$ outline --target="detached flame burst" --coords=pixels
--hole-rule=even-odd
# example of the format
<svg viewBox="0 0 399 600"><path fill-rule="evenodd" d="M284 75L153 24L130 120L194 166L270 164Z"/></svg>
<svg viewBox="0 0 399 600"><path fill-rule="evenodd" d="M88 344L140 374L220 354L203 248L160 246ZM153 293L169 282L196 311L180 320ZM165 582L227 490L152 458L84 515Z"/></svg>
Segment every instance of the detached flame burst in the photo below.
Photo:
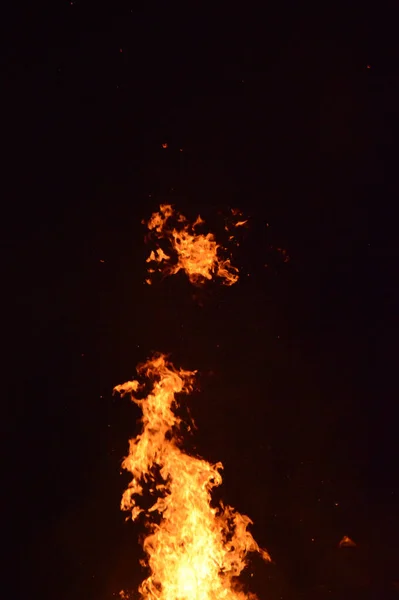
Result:
<svg viewBox="0 0 399 600"><path fill-rule="evenodd" d="M188 455L182 450L180 428L182 421L174 412L179 405L176 394L192 392L195 372L175 369L165 355L157 355L138 368L138 374L151 383L152 389L146 397L139 399L136 395L143 387L138 381L130 381L115 388L121 395L129 394L131 398L142 410L142 432L134 439L130 440L129 454L123 462L123 468L132 474L133 478L123 496L121 508L131 512L133 521L141 514L145 515L148 534L143 543L146 559L143 564L149 567L151 573L138 589L144 600L243 600L256 598L253 594L247 594L241 589L237 578L246 566L248 553L257 552L267 561L271 561L268 553L260 548L247 528L252 522L249 517L242 515L229 506L220 505L213 508L211 494L213 489L222 483L221 470L223 466L219 463L213 465L205 460ZM151 494L154 500L152 506L146 510L139 505L144 493ZM154 513L158 514L158 524L154 520Z"/></svg>
<svg viewBox="0 0 399 600"><path fill-rule="evenodd" d="M229 258L222 258L220 253L224 250L216 241L213 233L200 234L195 229L204 222L199 215L194 224L190 224L184 216L174 211L171 205L160 205L160 211L153 213L147 225L157 238L166 238L170 244L172 251L177 256L177 262L173 265L172 258L160 248L152 252L146 262L155 264L157 269L168 275L172 275L182 270L186 273L192 284L199 284L218 276L226 285L232 285L239 280L238 269L232 265ZM171 217L176 219L179 227L170 227ZM149 268L149 273L153 273L156 268ZM147 283L151 284L151 279L147 279Z"/></svg>

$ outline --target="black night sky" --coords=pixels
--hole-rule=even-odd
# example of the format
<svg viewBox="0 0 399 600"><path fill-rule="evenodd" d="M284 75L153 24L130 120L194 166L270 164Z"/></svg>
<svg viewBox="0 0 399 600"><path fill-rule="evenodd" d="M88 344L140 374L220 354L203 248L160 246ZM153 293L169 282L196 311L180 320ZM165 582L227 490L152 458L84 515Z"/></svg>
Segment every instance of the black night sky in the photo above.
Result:
<svg viewBox="0 0 399 600"><path fill-rule="evenodd" d="M397 234L393 208L397 201L397 129L399 53L395 12L347 4L344 10L267 3L254 13L246 5L211 10L199 4L114 2L56 1L8 7L2 40L4 176L2 213L3 321L3 499L3 554L8 564L2 585L11 587L7 597L58 600L111 600L122 589L137 588L144 572L139 565L141 525L126 523L118 504L129 477L119 471L130 438L138 433L138 408L111 393L114 386L135 376L135 366L157 350L169 353L175 365L198 370L199 390L187 400L199 429L186 447L225 466L221 497L254 520L253 535L271 554L276 564L266 566L255 559L245 578L261 600L397 598L399 593L399 533L397 465L397 339L398 335ZM145 220L165 201L193 219L200 213L216 236L223 233L222 213L238 206L250 220L232 257L241 274L239 284L228 288L215 281L198 293L182 274L146 286ZM337 548L344 534L356 541L356 548ZM277 248L285 248L291 259L286 263Z"/></svg>

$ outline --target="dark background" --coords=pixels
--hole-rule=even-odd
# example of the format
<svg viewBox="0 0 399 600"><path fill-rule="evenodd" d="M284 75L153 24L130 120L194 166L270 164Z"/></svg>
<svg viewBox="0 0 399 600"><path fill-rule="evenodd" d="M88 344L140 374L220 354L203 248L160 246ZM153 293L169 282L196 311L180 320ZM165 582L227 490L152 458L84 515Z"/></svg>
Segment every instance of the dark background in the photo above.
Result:
<svg viewBox="0 0 399 600"><path fill-rule="evenodd" d="M4 585L12 598L109 599L121 589L136 588L144 574L139 566L141 525L126 523L118 505L128 478L118 472L130 437L137 434L139 413L127 400L112 396L112 387L134 376L136 365L156 350L169 352L176 365L199 370L200 389L188 400L199 429L193 442L203 457L225 463L223 499L254 519L253 535L270 551L276 565L253 564L251 587L261 598L393 598L398 596L397 427L397 249L396 245L398 60L396 17L388 5L309 8L268 3L255 13L245 7L207 10L200 3L177 7L117 2L101 5L78 0L6 7L2 40L4 176L2 222L3 312L3 499L3 555L7 556ZM203 216L217 234L222 227L219 212L238 206L251 222L233 256L241 271L240 283L228 289L214 282L201 293L201 304L183 274L145 287L145 227L141 224L161 202L170 202L189 217ZM356 541L356 548L337 548L344 534ZM276 248L285 248L292 259L285 264Z"/></svg>

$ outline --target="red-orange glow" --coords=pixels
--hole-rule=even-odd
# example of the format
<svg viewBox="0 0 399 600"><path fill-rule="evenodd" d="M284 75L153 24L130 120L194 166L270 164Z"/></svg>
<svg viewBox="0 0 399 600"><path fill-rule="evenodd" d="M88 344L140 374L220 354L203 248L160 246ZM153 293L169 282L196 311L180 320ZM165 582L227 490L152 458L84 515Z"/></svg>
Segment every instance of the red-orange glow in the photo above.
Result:
<svg viewBox="0 0 399 600"><path fill-rule="evenodd" d="M339 546L340 548L345 547L356 547L356 543L350 538L348 536L344 536L341 540L339 544Z"/></svg>
<svg viewBox="0 0 399 600"><path fill-rule="evenodd" d="M279 252L283 259L283 263L284 261L285 263L289 262L290 258L286 249L280 248L276 248L277 252Z"/></svg>
<svg viewBox="0 0 399 600"><path fill-rule="evenodd" d="M241 210L237 208L233 208L232 207L231 212L234 216L242 216L242 214L243 214Z"/></svg>

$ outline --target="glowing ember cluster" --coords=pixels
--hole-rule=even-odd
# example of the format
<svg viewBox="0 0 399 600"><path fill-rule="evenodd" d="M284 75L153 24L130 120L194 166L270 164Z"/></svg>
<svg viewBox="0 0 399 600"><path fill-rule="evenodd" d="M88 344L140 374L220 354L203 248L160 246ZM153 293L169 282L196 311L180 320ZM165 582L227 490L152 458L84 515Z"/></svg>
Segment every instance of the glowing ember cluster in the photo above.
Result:
<svg viewBox="0 0 399 600"><path fill-rule="evenodd" d="M248 530L251 520L227 505L212 506L212 489L222 484L221 463L213 464L184 452L181 446L181 420L175 412L180 404L176 394L188 394L192 391L195 372L175 369L166 356L159 354L139 367L137 372L152 386L147 396L142 397L145 384L141 385L137 380L130 381L115 388L122 395L129 394L142 411L142 429L140 434L130 441L129 455L124 459L123 466L133 477L122 498L122 509L130 512L134 521L140 514L144 514L148 533L143 545L146 557L143 564L149 567L150 573L138 590L144 600L244 600L255 596L246 594L240 587L237 578L246 565L246 557L249 552L257 552L266 560L270 560L268 553L260 548ZM165 215L161 212L154 221L154 227L161 227ZM143 509L143 496L152 498L151 508Z"/></svg>
<svg viewBox="0 0 399 600"><path fill-rule="evenodd" d="M200 284L207 280L211 280L215 277L220 278L225 285L232 285L239 280L238 269L232 265L230 259L221 257L224 249L217 243L212 233L203 234L198 232L197 228L205 223L199 215L193 224L189 223L186 217L174 211L171 205L165 204L160 206L159 212L153 213L147 225L149 229L157 239L164 238L170 246L173 257L159 247L151 253L146 262L154 266L149 267L148 272L153 274L157 269L167 275L177 274L181 269L185 272L192 284ZM172 220L177 223L175 227L171 225ZM151 279L147 279L147 283L152 283Z"/></svg>

